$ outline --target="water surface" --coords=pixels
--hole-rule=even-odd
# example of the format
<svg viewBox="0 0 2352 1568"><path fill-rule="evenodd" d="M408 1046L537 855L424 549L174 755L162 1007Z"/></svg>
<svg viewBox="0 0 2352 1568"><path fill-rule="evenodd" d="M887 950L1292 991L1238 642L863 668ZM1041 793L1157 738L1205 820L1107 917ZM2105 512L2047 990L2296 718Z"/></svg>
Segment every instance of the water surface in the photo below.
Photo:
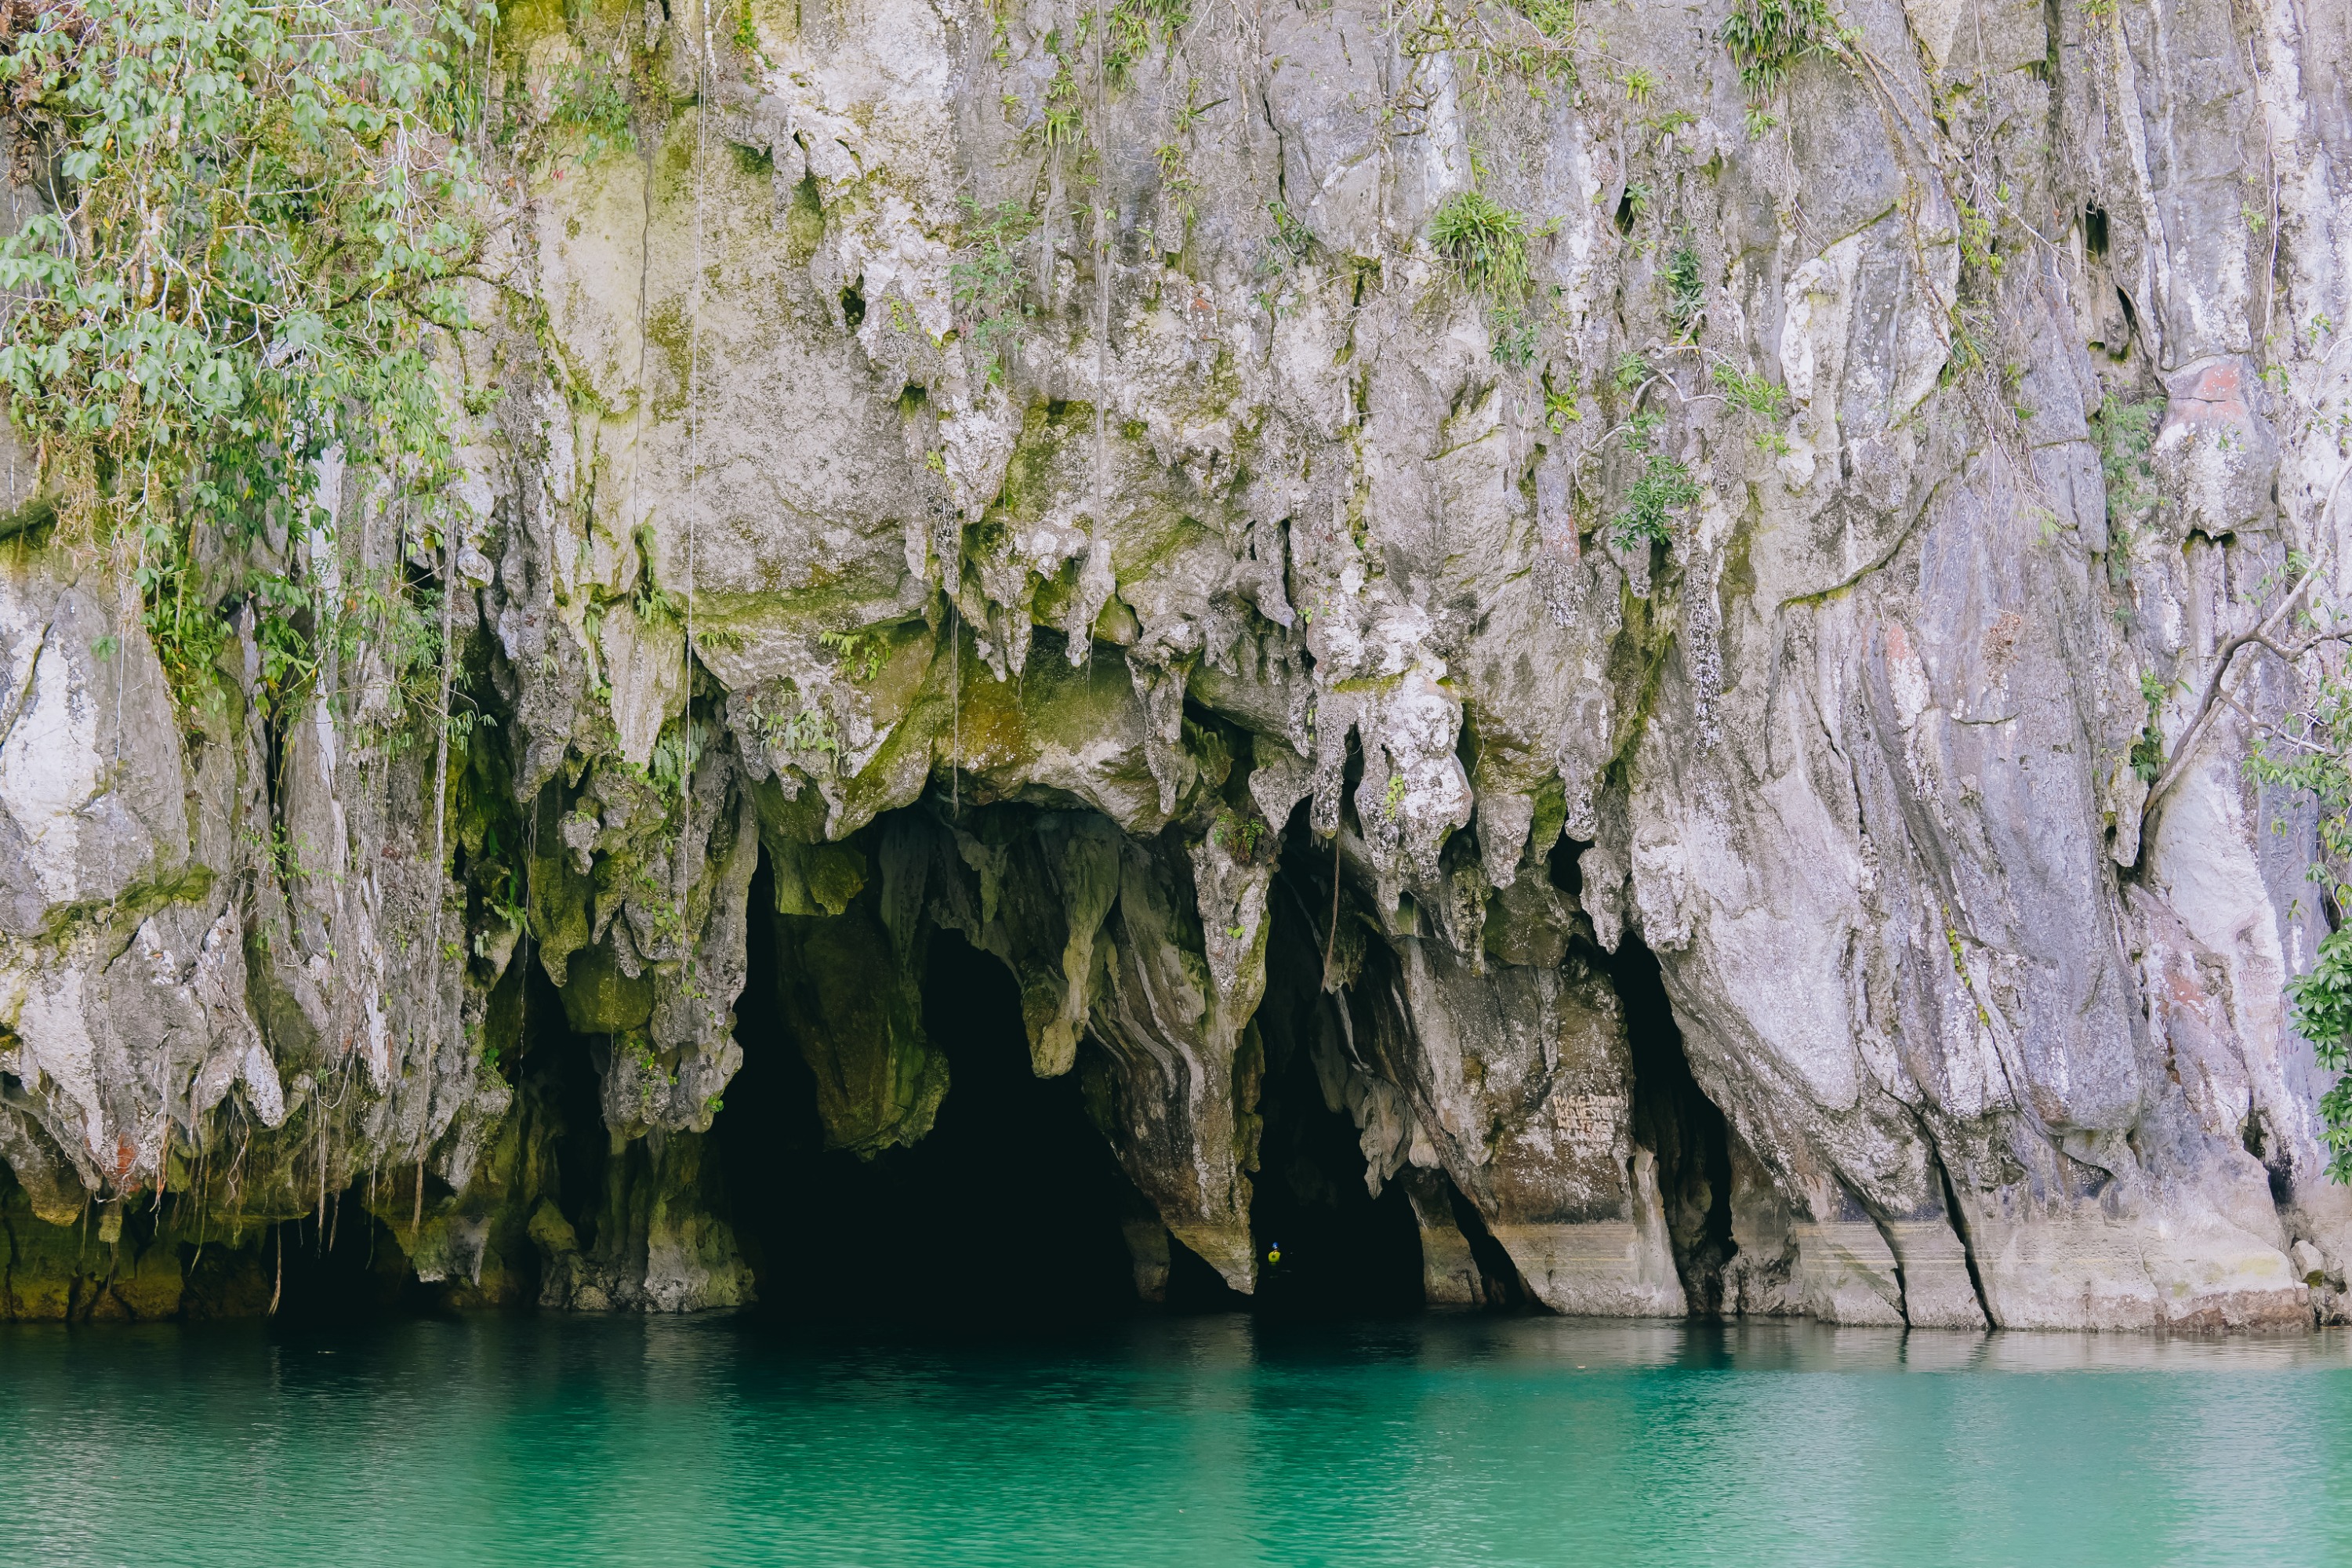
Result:
<svg viewBox="0 0 2352 1568"><path fill-rule="evenodd" d="M242 1328L0 1327L0 1485L6 1560L22 1563L814 1563L2139 1564L2352 1561L2352 1350L2344 1334L2222 1342L1602 1323L1473 1317L1364 1326L1269 1327L1234 1317L1155 1322L1024 1344L791 1338L750 1321L467 1320L310 1334Z"/></svg>

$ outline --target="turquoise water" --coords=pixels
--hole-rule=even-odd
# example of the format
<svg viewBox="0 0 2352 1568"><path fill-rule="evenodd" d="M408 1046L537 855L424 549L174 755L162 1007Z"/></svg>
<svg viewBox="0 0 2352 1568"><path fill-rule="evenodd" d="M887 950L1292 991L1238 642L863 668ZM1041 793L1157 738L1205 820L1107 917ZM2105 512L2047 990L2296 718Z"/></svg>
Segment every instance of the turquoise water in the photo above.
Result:
<svg viewBox="0 0 2352 1568"><path fill-rule="evenodd" d="M1720 1329L1465 1317L1366 1327L1265 1328L1237 1318L1150 1323L1031 1346L792 1341L750 1321L430 1321L321 1335L201 1328L0 1328L0 1555L14 1564L814 1563L2142 1564L2352 1562L2352 1343L2341 1335L2219 1342L1832 1331L1799 1325Z"/></svg>

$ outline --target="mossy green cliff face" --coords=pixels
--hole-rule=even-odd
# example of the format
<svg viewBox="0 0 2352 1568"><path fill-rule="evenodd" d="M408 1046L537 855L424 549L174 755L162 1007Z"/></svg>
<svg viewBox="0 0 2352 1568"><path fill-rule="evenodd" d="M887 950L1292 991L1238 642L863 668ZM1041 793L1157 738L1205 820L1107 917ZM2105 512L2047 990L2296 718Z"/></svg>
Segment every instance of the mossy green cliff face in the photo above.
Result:
<svg viewBox="0 0 2352 1568"><path fill-rule="evenodd" d="M333 549L262 537L205 566L225 637L202 703L173 689L120 576L78 551L11 447L0 536L0 1313L58 1317L264 1312L284 1289L289 1235L366 1241L351 1289L583 1310L697 1310L816 1288L740 1233L778 1194L740 1190L744 1055L779 1047L810 1085L814 1146L887 1169L957 1105L925 955L952 933L1010 974L1032 1072L1075 1088L1117 1176L1137 1289L1157 1297L1197 1262L1234 1291L1259 1288L1270 1215L1331 1183L1284 1117L1343 1124L1343 1186L1408 1197L1429 1298L1609 1314L1781 1313L1915 1326L2222 1327L2341 1318L2352 1208L2322 1177L2318 1068L2277 1000L2334 919L2304 889L2312 814L2242 769L2262 729L2305 700L2334 644L2271 660L2190 733L2223 658L2316 561L2314 607L2344 584L2352 117L2326 63L2352 52L2343 16L2195 0L1798 6L1783 37L1748 3L1219 9L745 5L671 5L508 7L492 39L483 146L498 191L463 329L435 340L455 381L463 537L425 551L362 463L312 465ZM289 575L399 572L451 595L451 742L370 727L391 652L361 647L292 706L266 701L261 561Z"/></svg>

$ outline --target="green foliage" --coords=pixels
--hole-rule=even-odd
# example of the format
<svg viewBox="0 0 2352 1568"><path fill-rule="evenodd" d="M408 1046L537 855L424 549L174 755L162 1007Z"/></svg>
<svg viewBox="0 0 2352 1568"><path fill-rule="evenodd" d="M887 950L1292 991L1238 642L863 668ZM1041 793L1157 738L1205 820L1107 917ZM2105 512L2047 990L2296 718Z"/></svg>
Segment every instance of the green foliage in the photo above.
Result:
<svg viewBox="0 0 2352 1568"><path fill-rule="evenodd" d="M583 65L568 76L553 93L550 121L561 154L582 166L593 164L611 154L634 150L635 141L628 103L617 84L595 67Z"/></svg>
<svg viewBox="0 0 2352 1568"><path fill-rule="evenodd" d="M1554 385L1548 374L1545 385L1545 424L1554 436L1565 435L1568 424L1581 422L1582 416L1578 405L1579 388L1576 374L1572 368L1565 374L1564 384Z"/></svg>
<svg viewBox="0 0 2352 1568"><path fill-rule="evenodd" d="M2313 970L2288 984L2296 1030L2313 1042L2317 1064L2324 1069L2343 1073L2347 1065L2347 1046L2352 1044L2352 928L2341 928L2322 939ZM2352 1183L2352 1074L2347 1074L2327 1090L2320 1101L2325 1140L2331 1153L2326 1173L2335 1183Z"/></svg>
<svg viewBox="0 0 2352 1568"><path fill-rule="evenodd" d="M2338 906L2352 910L2352 674L2321 681L2316 700L2282 732L2263 739L2248 764L2250 772L2262 783L2310 795L2318 807L2321 859L2311 873Z"/></svg>
<svg viewBox="0 0 2352 1568"><path fill-rule="evenodd" d="M1383 816L1391 823L1398 818L1406 791L1406 783L1402 773L1391 773L1385 786L1382 806Z"/></svg>
<svg viewBox="0 0 2352 1568"><path fill-rule="evenodd" d="M1445 56L1468 93L1491 101L1497 91L1496 76L1505 72L1520 78L1530 99L1546 103L1554 85L1575 85L1580 37L1579 0L1466 0L1462 4L1412 8L1401 40L1405 56L1414 60Z"/></svg>
<svg viewBox="0 0 2352 1568"><path fill-rule="evenodd" d="M1754 437L1759 448L1775 456L1785 455L1790 448L1786 437L1778 427L1786 414L1788 398L1785 389L1759 374L1750 376L1727 364L1719 363L1711 368L1710 377L1730 405L1751 416L1766 426Z"/></svg>
<svg viewBox="0 0 2352 1568"><path fill-rule="evenodd" d="M1476 189L1457 191L1442 203L1431 218L1427 236L1433 249L1454 267L1470 291L1496 301L1514 300L1524 295L1529 280L1526 225L1523 214L1504 207Z"/></svg>
<svg viewBox="0 0 2352 1568"><path fill-rule="evenodd" d="M656 539L650 524L640 524L632 536L638 559L638 571L630 604L643 625L654 631L671 631L683 628L688 606L682 597L660 585L656 566Z"/></svg>
<svg viewBox="0 0 2352 1568"><path fill-rule="evenodd" d="M1939 374L1939 384L1950 385L1984 366L1983 339L1990 334L1990 322L1983 312L1965 307L1956 300L1948 316L1950 347L1946 364Z"/></svg>
<svg viewBox="0 0 2352 1568"><path fill-rule="evenodd" d="M2315 700L2279 731L2264 737L2247 763L2249 773L2263 784L2309 795L2317 806L2320 857L2308 872L2337 912L2352 910L2352 676L2322 679ZM2341 925L2322 940L2312 970L2287 984L2295 1029L2313 1043L2320 1068L2342 1073L2352 1065L2352 925ZM2320 1107L2330 1159L2327 1174L2337 1183L2352 1182L2352 1072L2326 1091Z"/></svg>
<svg viewBox="0 0 2352 1568"><path fill-rule="evenodd" d="M835 654L844 671L858 681L870 680L879 671L887 651L887 641L880 633L869 630L852 633L819 632L819 644Z"/></svg>
<svg viewBox="0 0 2352 1568"><path fill-rule="evenodd" d="M1315 243L1311 232L1283 201L1269 202L1267 209L1275 225L1274 244L1289 265L1303 262L1310 256Z"/></svg>
<svg viewBox="0 0 2352 1568"><path fill-rule="evenodd" d="M772 707L764 696L751 706L751 728L771 751L823 758L827 768L838 764L841 748L840 737L832 720L822 709L804 703L789 712Z"/></svg>
<svg viewBox="0 0 2352 1568"><path fill-rule="evenodd" d="M737 47L747 54L755 52L759 46L759 37L751 7L748 0L739 0L737 7L733 40Z"/></svg>
<svg viewBox="0 0 2352 1568"><path fill-rule="evenodd" d="M1524 368L1533 362L1538 346L1537 323L1530 313L1515 302L1496 305L1490 311L1491 355L1495 362L1517 368Z"/></svg>
<svg viewBox="0 0 2352 1568"><path fill-rule="evenodd" d="M1042 132L1043 139L1047 147L1058 149L1075 146L1085 134L1081 97L1071 62L1062 46L1058 32L1048 34L1045 47L1057 61L1057 68L1047 88Z"/></svg>
<svg viewBox="0 0 2352 1568"><path fill-rule="evenodd" d="M1102 62L1106 76L1114 86L1125 84L1135 68L1149 53L1154 26L1171 47L1175 37L1191 18L1183 0L1118 0L1106 17Z"/></svg>
<svg viewBox="0 0 2352 1568"><path fill-rule="evenodd" d="M1547 38L1564 42L1572 41L1576 35L1578 19L1577 0L1509 0L1510 9L1526 18Z"/></svg>
<svg viewBox="0 0 2352 1568"><path fill-rule="evenodd" d="M1959 249L1963 267L1983 268L1995 278L2000 277L2004 260L1995 250L1995 233L1992 219L1987 213L1962 199L1958 204Z"/></svg>
<svg viewBox="0 0 2352 1568"><path fill-rule="evenodd" d="M1270 857L1275 845L1265 822L1226 807L1219 811L1210 829L1210 842L1223 846L1237 861L1249 862L1258 858L1263 849Z"/></svg>
<svg viewBox="0 0 2352 1568"><path fill-rule="evenodd" d="M1764 420L1776 422L1784 416L1787 403L1786 390L1759 374L1750 376L1727 364L1717 364L1710 372L1711 379L1731 405Z"/></svg>
<svg viewBox="0 0 2352 1568"><path fill-rule="evenodd" d="M1675 512L1698 500L1702 491L1682 461L1650 447L1651 423L1638 423L1625 435L1626 448L1643 458L1643 469L1627 493L1624 505L1614 520L1613 537L1619 547L1630 550L1644 543L1671 544L1670 522Z"/></svg>
<svg viewBox="0 0 2352 1568"><path fill-rule="evenodd" d="M1578 0L1502 0L1500 5L1478 8L1468 36L1458 41L1457 51L1476 68L1489 63L1520 74L1529 84L1531 91L1540 100L1547 83L1574 84L1580 19Z"/></svg>
<svg viewBox="0 0 2352 1568"><path fill-rule="evenodd" d="M1287 276L1311 255L1315 243L1311 233L1280 199L1266 205L1274 226L1273 235L1260 256L1255 271L1261 283L1255 295L1258 307L1279 317L1288 314L1292 296Z"/></svg>
<svg viewBox="0 0 2352 1568"><path fill-rule="evenodd" d="M2319 854L2309 873L2339 916L2352 908L2352 677L2337 675L2320 681L2315 700L2259 742L2245 768L2257 782L2311 796L2319 811ZM2286 995L2295 1010L2295 1032L2311 1041L2323 1069L2340 1073L2352 1067L2352 926L2340 926L2323 939L2309 972L2286 982ZM2352 1184L2352 1072L2347 1072L2318 1103L2328 1152L2328 1179ZM2299 573L2304 562L2292 559L2287 564Z"/></svg>
<svg viewBox="0 0 2352 1568"><path fill-rule="evenodd" d="M2091 416L2092 435L2099 450L2108 519L2128 518L2144 510L2158 500L2153 470L2146 457L2153 441L2157 419L2165 406L2162 398L2126 404L2109 392Z"/></svg>
<svg viewBox="0 0 2352 1568"><path fill-rule="evenodd" d="M2164 762L2164 739L2160 725L2161 706L2168 689L2165 683L2154 677L2144 674L2139 679L2147 714L2141 731L2128 751L2127 759L2134 773L2142 782L2153 784L2160 775Z"/></svg>
<svg viewBox="0 0 2352 1568"><path fill-rule="evenodd" d="M1001 380L1005 348L1017 345L1023 320L1031 312L1023 301L1025 281L1017 251L1035 226L1035 217L1024 205L1008 201L989 209L966 197L968 254L950 267L950 280L954 302L965 311L965 337L986 364L985 380Z"/></svg>
<svg viewBox="0 0 2352 1568"><path fill-rule="evenodd" d="M457 277L479 243L470 134L478 97L458 74L478 36L458 0L102 0L24 12L0 41L0 80L27 135L47 140L73 220L39 211L0 244L0 285L12 298L0 368L9 419L32 437L72 535L106 551L140 591L150 632L184 709L218 701L224 583L205 581L203 562L241 562L255 542L276 538L333 552L331 514L311 501L311 463L332 447L375 474L405 546L436 549L452 504L452 395L428 344L466 321ZM406 696L415 609L396 582L346 572L333 598L317 584L264 572L241 588L256 612L268 703L281 704L312 682L330 640L389 647L394 711Z"/></svg>
<svg viewBox="0 0 2352 1568"><path fill-rule="evenodd" d="M1845 37L1827 0L1738 0L1717 35L1737 64L1742 84L1752 100L1762 101L1778 91L1790 67L1810 55L1839 52L1845 47Z"/></svg>
<svg viewBox="0 0 2352 1568"><path fill-rule="evenodd" d="M1686 238L1670 256L1663 275L1669 292L1668 312L1681 339L1688 340L1696 331L1705 303L1705 288L1700 272L1700 257Z"/></svg>
<svg viewBox="0 0 2352 1568"><path fill-rule="evenodd" d="M667 802L681 801L709 740L709 729L698 718L673 718L664 725L656 739L646 769L646 779Z"/></svg>
<svg viewBox="0 0 2352 1568"><path fill-rule="evenodd" d="M1174 134L1181 136L1189 134L1196 122L1210 110L1228 101L1228 98L1221 97L1205 104L1197 100L1198 79L1187 79L1184 102L1175 107L1171 119L1171 129Z"/></svg>
<svg viewBox="0 0 2352 1568"><path fill-rule="evenodd" d="M1652 366L1645 357L1636 353L1629 353L1622 356L1612 370L1612 379L1617 389L1622 392L1632 392L1638 388L1654 374Z"/></svg>

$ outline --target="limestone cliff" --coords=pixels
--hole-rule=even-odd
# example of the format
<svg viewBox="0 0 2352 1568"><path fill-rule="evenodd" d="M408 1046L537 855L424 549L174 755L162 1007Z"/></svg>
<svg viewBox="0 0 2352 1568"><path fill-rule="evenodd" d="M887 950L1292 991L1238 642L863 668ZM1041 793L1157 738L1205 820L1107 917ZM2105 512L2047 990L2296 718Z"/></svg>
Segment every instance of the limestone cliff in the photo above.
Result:
<svg viewBox="0 0 2352 1568"><path fill-rule="evenodd" d="M1010 971L1035 1074L1071 1075L1129 1185L1137 1286L1164 1289L1173 1246L1252 1289L1268 1067L1298 1061L1358 1136L1366 1191L1410 1193L1433 1300L1479 1300L1499 1277L1561 1312L1809 1314L1841 1322L2095 1329L2272 1325L2340 1314L2352 1206L2323 1176L2318 1072L2281 998L2336 917L2307 888L2314 811L2244 773L2251 741L2317 673L2230 640L2352 588L2345 454L2352 312L2352 11L2311 0L1902 0L1358 4L869 0L852 5L527 2L488 36L500 192L455 354L468 386L461 547L420 552L363 466L317 466L339 544L263 540L288 572L386 563L450 588L460 730L446 757L369 727L381 650L339 654L298 711L259 704L261 600L223 563L207 602L227 628L204 705L166 681L127 585L47 520L29 447L10 451L0 589L0 1155L10 1172L0 1315L261 1310L274 1225L365 1208L405 1269L474 1300L677 1310L748 1300L742 1206L708 1154L757 1000L807 1065L827 1147L880 1158L923 1139L958 1091L919 994L926 944L951 931ZM595 1089L566 1105L534 1065L563 1050Z"/></svg>

